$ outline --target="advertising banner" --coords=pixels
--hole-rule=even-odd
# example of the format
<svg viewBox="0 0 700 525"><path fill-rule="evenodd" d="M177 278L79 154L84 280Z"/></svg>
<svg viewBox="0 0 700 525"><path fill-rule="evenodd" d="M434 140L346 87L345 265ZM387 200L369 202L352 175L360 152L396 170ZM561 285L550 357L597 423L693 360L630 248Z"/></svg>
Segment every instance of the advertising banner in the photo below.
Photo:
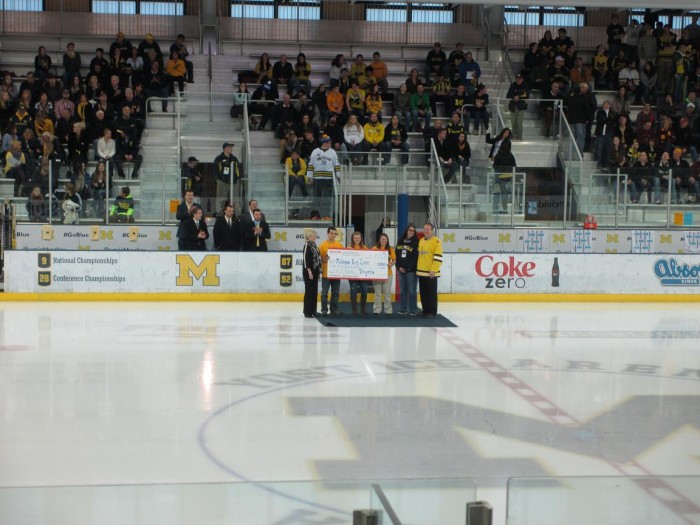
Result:
<svg viewBox="0 0 700 525"><path fill-rule="evenodd" d="M374 280L379 281L388 279L388 251L370 250L330 249L328 252L329 259L328 264L328 279L335 279Z"/></svg>

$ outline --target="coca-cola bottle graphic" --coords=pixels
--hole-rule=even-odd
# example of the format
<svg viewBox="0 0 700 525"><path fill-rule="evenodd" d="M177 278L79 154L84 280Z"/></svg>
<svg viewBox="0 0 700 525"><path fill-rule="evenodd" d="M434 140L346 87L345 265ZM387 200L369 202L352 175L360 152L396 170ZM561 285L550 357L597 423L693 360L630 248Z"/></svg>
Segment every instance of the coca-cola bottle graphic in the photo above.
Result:
<svg viewBox="0 0 700 525"><path fill-rule="evenodd" d="M560 272L559 268L558 259L556 256L552 267L552 287L559 287L559 282Z"/></svg>

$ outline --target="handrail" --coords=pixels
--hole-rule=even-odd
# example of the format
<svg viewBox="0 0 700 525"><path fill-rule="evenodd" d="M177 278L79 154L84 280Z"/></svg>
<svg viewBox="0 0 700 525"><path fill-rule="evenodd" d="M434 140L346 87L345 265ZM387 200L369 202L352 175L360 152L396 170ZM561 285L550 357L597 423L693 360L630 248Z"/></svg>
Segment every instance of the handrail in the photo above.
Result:
<svg viewBox="0 0 700 525"><path fill-rule="evenodd" d="M431 139L431 157L433 157L431 164L434 165L437 171L437 184L438 188L442 189L442 194L444 194L445 206L449 206L449 200L448 200L446 184L442 175L442 171L436 149L434 139ZM442 223L440 223L441 217L441 206L438 205L436 212L436 227ZM438 204L441 200L441 194L438 190Z"/></svg>
<svg viewBox="0 0 700 525"><path fill-rule="evenodd" d="M486 61L488 61L490 54L490 41L491 33L490 24L488 18L486 14L486 10L482 7L481 9L482 13L482 41L485 45L486 57Z"/></svg>
<svg viewBox="0 0 700 525"><path fill-rule="evenodd" d="M246 195L245 202L248 202L252 197L250 191L250 185L249 168L252 156L252 152L250 143L251 139L249 123L250 121L250 115L248 109L249 102L247 99L243 109L243 136L245 147L244 170L244 175Z"/></svg>
<svg viewBox="0 0 700 525"><path fill-rule="evenodd" d="M211 40L208 43L208 62L207 71L209 83L209 91L210 95L209 106L209 112L210 122L213 122L213 92L212 94L213 88L212 62L211 45Z"/></svg>
<svg viewBox="0 0 700 525"><path fill-rule="evenodd" d="M569 124L563 111L560 111L560 125L564 127L568 134L569 140L567 141L569 148L568 163L565 163L564 193L563 220L562 227L565 229L567 225L568 215L568 201L567 196L569 192L569 182L570 165L574 163L578 162L579 174L581 172L583 159L581 153L575 140ZM563 146L560 133L559 148ZM572 156L575 159L572 161ZM616 210L616 217L617 215L617 208Z"/></svg>

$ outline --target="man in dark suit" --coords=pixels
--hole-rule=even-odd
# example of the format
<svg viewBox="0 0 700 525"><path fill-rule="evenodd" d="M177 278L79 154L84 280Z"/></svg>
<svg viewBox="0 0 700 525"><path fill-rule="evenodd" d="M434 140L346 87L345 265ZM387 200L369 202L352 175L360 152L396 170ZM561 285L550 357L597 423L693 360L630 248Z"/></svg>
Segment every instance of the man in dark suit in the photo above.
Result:
<svg viewBox="0 0 700 525"><path fill-rule="evenodd" d="M185 240L185 249L191 251L206 251L205 241L209 236L207 225L203 217L203 209L197 205L193 205L191 212L192 217L185 221L186 232L187 236Z"/></svg>
<svg viewBox="0 0 700 525"><path fill-rule="evenodd" d="M240 251L241 245L240 238L239 223L234 217L234 210L232 205L227 203L224 208L224 215L217 218L215 223L213 232L215 249L221 251Z"/></svg>
<svg viewBox="0 0 700 525"><path fill-rule="evenodd" d="M248 203L248 209L242 212L239 220L241 236L242 240L244 237L244 233L247 229L250 224L254 221L254 212L258 207L258 203L256 199L251 199ZM265 215L263 214L261 215L262 220L266 220Z"/></svg>
<svg viewBox="0 0 700 525"><path fill-rule="evenodd" d="M267 251L267 239L271 239L271 235L269 226L263 217L261 210L255 208L253 215L254 219L252 223L248 223L243 230L243 251Z"/></svg>
<svg viewBox="0 0 700 525"><path fill-rule="evenodd" d="M176 235L178 239L178 250L182 251L186 249L185 247L187 235L186 224L187 224L187 220L192 218L192 209L194 205L194 194L192 190L186 190L184 196L184 200L178 206L176 212L176 219L180 221Z"/></svg>

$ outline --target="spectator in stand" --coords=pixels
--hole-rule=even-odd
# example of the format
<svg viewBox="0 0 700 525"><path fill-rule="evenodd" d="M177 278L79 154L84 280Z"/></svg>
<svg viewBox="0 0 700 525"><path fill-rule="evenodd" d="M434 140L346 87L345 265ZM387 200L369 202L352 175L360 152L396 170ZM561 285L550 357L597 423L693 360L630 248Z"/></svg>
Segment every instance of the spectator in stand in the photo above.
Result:
<svg viewBox="0 0 700 525"><path fill-rule="evenodd" d="M365 105L366 113L371 115L373 113L377 114L378 119L381 121L382 117L383 102L381 97L380 88L378 84L373 84L371 91L367 95L365 99Z"/></svg>
<svg viewBox="0 0 700 525"><path fill-rule="evenodd" d="M42 93L39 97L39 101L34 105L34 113L37 114L41 111L51 118L55 117L55 110L52 102L47 97L46 93Z"/></svg>
<svg viewBox="0 0 700 525"><path fill-rule="evenodd" d="M72 76L76 75L80 76L81 60L80 54L75 51L75 44L71 42L66 45L66 51L63 56L63 63L64 73L62 77L62 81L64 86L69 84L69 82Z"/></svg>
<svg viewBox="0 0 700 525"><path fill-rule="evenodd" d="M332 85L333 81L339 82L342 70L345 70L349 72L349 67L346 62L343 54L337 54L335 58L332 60L329 74L329 78Z"/></svg>
<svg viewBox="0 0 700 525"><path fill-rule="evenodd" d="M479 84L473 98L473 106L470 111L470 115L473 122L473 135L485 134L489 128L489 118L490 118L488 110L489 106L489 97L485 84Z"/></svg>
<svg viewBox="0 0 700 525"><path fill-rule="evenodd" d="M103 48L99 47L95 49L95 56L91 60L89 67L90 74L95 71L95 66L98 65L100 66L100 71L103 72L109 67L109 61L105 57Z"/></svg>
<svg viewBox="0 0 700 525"><path fill-rule="evenodd" d="M297 151L301 141L294 130L289 123L284 123L279 126L280 131L276 135L279 140L280 156L280 163L284 164L287 158L290 157L292 152Z"/></svg>
<svg viewBox="0 0 700 525"><path fill-rule="evenodd" d="M565 52L562 56L564 58L564 62L565 66L569 71L576 66L576 60L579 56L573 44L569 45Z"/></svg>
<svg viewBox="0 0 700 525"><path fill-rule="evenodd" d="M409 148L407 140L407 134L406 127L400 123L398 115L394 114L391 119L389 125L384 128L384 139L382 149L385 153L383 157L383 164L389 164L391 157L391 152L395 149L399 149L402 153L399 158L402 166L407 164L409 160L408 156Z"/></svg>
<svg viewBox="0 0 700 525"><path fill-rule="evenodd" d="M118 120L115 126L117 139L115 142L117 143L116 154L114 159L118 172L120 178L125 178L123 164L126 162L132 163L132 170L131 179L137 179L139 175L139 170L142 163L142 157L139 153L140 146L136 138L136 128L126 125L120 125ZM129 120L128 114L130 110L128 107L124 107L125 118L121 122Z"/></svg>
<svg viewBox="0 0 700 525"><path fill-rule="evenodd" d="M114 56L116 49L120 49L121 54L126 57L131 56L131 50L133 46L129 40L125 38L125 34L120 31L117 35L115 41L110 45L109 54L110 58Z"/></svg>
<svg viewBox="0 0 700 525"><path fill-rule="evenodd" d="M550 30L546 30L544 34L542 39L540 39L538 43L538 47L540 55L548 60L548 62L552 61L556 55L554 44L554 39Z"/></svg>
<svg viewBox="0 0 700 525"><path fill-rule="evenodd" d="M575 61L574 67L570 69L570 77L572 85L578 85L582 82L587 82L592 90L594 86L593 75L590 66L584 64L583 56L578 56Z"/></svg>
<svg viewBox="0 0 700 525"><path fill-rule="evenodd" d="M559 83L555 82L550 85L549 92L543 94L543 99L540 103L540 109L542 113L545 126L545 137L550 139L553 135L553 131L552 126L554 119L555 112L560 109L563 98L562 94L560 92Z"/></svg>
<svg viewBox="0 0 700 525"><path fill-rule="evenodd" d="M448 139L455 143L457 141L459 134L463 133L467 134L467 131L462 123L461 118L461 114L457 112L453 112L450 118L450 121L447 127L447 133Z"/></svg>
<svg viewBox="0 0 700 525"><path fill-rule="evenodd" d="M144 76L144 80L147 97L156 97L161 98L161 105L163 113L167 112L168 99L169 93L169 83L166 74L161 71L159 61L155 60L151 62L150 67ZM149 103L148 112L153 111Z"/></svg>
<svg viewBox="0 0 700 525"><path fill-rule="evenodd" d="M367 65L364 61L363 54L357 54L354 62L350 68L349 75L351 80L357 80L359 77L364 76Z"/></svg>
<svg viewBox="0 0 700 525"><path fill-rule="evenodd" d="M259 61L256 64L254 71L257 77L257 83L262 85L273 79L272 68L272 64L270 63L269 54L265 52L261 54Z"/></svg>
<svg viewBox="0 0 700 525"><path fill-rule="evenodd" d="M35 56L34 63L35 68L34 73L39 83L43 84L47 78L52 66L52 62L51 57L47 54L45 46L39 46L37 55Z"/></svg>
<svg viewBox="0 0 700 525"><path fill-rule="evenodd" d="M189 57L189 52L185 43L185 38L184 34L178 34L175 41L170 47L170 51L171 57L173 52L177 52L178 56L184 62L186 67L187 81L189 83L193 83L193 63L187 60L188 55Z"/></svg>
<svg viewBox="0 0 700 525"><path fill-rule="evenodd" d="M110 178L110 180L113 174L114 163L113 161L116 154L116 143L112 138L112 130L108 127L104 129L102 137L97 142L96 156L97 160L108 163Z"/></svg>
<svg viewBox="0 0 700 525"><path fill-rule="evenodd" d="M432 115L430 99L429 95L425 93L423 84L418 84L416 93L412 94L410 99L411 113L411 121L415 127L415 131L421 131L425 128L429 128L431 123ZM423 128L419 123L419 119L423 119Z"/></svg>
<svg viewBox="0 0 700 525"><path fill-rule="evenodd" d="M365 107L365 97L366 99L365 91L361 89L357 80L353 80L351 89L347 92L345 101L348 112L357 116L360 123L364 123Z"/></svg>
<svg viewBox="0 0 700 525"><path fill-rule="evenodd" d="M523 123L528 107L527 101L530 97L530 93L528 88L524 81L523 74L518 74L515 81L511 85L506 96L510 100L508 108L511 114L511 124L513 132L513 140L523 140Z"/></svg>
<svg viewBox="0 0 700 525"><path fill-rule="evenodd" d="M302 91L307 95L311 93L311 84L309 79L311 72L311 65L307 62L305 53L299 53L295 64L293 68L293 75L291 79L292 88L297 97Z"/></svg>
<svg viewBox="0 0 700 525"><path fill-rule="evenodd" d="M572 128L572 133L577 145L579 152L583 153L585 149L587 130L587 125L592 121L597 106L595 96L589 93L589 87L587 83L583 82L579 84L578 89L573 90L565 100L564 105L568 120Z"/></svg>
<svg viewBox="0 0 700 525"><path fill-rule="evenodd" d="M471 52L467 52L465 55L465 59L460 65L460 71L461 81L465 86L467 93L471 94L475 91L478 84L478 81L481 76L481 72L479 64L473 60L473 56Z"/></svg>
<svg viewBox="0 0 700 525"><path fill-rule="evenodd" d="M298 122L294 125L294 129L297 135L301 140L305 136L307 132L310 132L315 141L320 137L320 127L313 122L308 114L304 114L302 117L300 122Z"/></svg>
<svg viewBox="0 0 700 525"><path fill-rule="evenodd" d="M348 70L343 69L341 72L341 77L338 82L340 90L340 93L344 96L351 87L352 81L350 78Z"/></svg>
<svg viewBox="0 0 700 525"><path fill-rule="evenodd" d="M412 129L411 124L410 95L407 90L407 85L404 83L400 85L398 93L395 93L392 104L394 114L399 116L401 123L408 129Z"/></svg>
<svg viewBox="0 0 700 525"><path fill-rule="evenodd" d="M0 130L4 130L6 127L11 117L14 112L14 107L7 92L0 91ZM46 98L45 94L41 95ZM51 111L52 115L54 113Z"/></svg>
<svg viewBox="0 0 700 525"><path fill-rule="evenodd" d="M610 56L616 56L620 50L624 50L623 40L625 35L624 27L619 23L617 14L612 14L610 23L607 28L607 41L609 53Z"/></svg>
<svg viewBox="0 0 700 525"><path fill-rule="evenodd" d="M682 156L690 155L692 162L696 162L698 159L698 151L695 142L695 132L689 125L688 117L681 117L676 127L675 132L676 139L674 145L682 150Z"/></svg>
<svg viewBox="0 0 700 525"><path fill-rule="evenodd" d="M559 91L564 97L568 94L570 87L570 73L564 64L564 58L558 55L555 59L554 64L548 68L547 75L550 86L555 83L559 84Z"/></svg>
<svg viewBox="0 0 700 525"><path fill-rule="evenodd" d="M695 69L695 59L691 47L690 51L685 43L679 43L677 48L673 56L673 68L674 74L673 85L674 101L680 102L685 98L689 75L691 74L691 69Z"/></svg>
<svg viewBox="0 0 700 525"><path fill-rule="evenodd" d="M14 196L21 196L21 188L23 188L28 180L26 168L26 161L25 156L22 150L21 143L17 140L13 140L4 156L4 172L5 178L15 179L14 190Z"/></svg>
<svg viewBox="0 0 700 525"><path fill-rule="evenodd" d="M33 109L34 103L32 100L31 94L29 90L25 90L21 92L19 99L17 101L17 105L24 105L29 113L30 117L34 118Z"/></svg>
<svg viewBox="0 0 700 525"><path fill-rule="evenodd" d="M289 93L286 93L283 97L282 101L275 105L271 112L271 121L273 130L277 131L280 124L287 123L291 128L291 124L297 121L298 116L296 111L291 102L291 97Z"/></svg>
<svg viewBox="0 0 700 525"><path fill-rule="evenodd" d="M623 147L627 150L631 147L634 140L635 140L634 131L630 123L627 115L621 114L617 118L617 124L613 131L613 136L618 136Z"/></svg>
<svg viewBox="0 0 700 525"><path fill-rule="evenodd" d="M611 107L616 114L620 115L629 115L630 109L630 101L627 95L627 90L626 86L620 86L616 94L613 98L611 103Z"/></svg>
<svg viewBox="0 0 700 525"><path fill-rule="evenodd" d="M73 115L71 115L68 109L64 109L61 118L56 122L55 129L56 135L62 143L67 143L74 124L80 121ZM92 136L89 132L88 137L91 142L94 140L96 142L99 137L103 133L101 128L99 135Z"/></svg>
<svg viewBox="0 0 700 525"><path fill-rule="evenodd" d="M292 198L295 187L298 187L303 197L308 197L308 192L306 186L306 177L305 177L307 168L305 160L300 155L299 151L295 149L285 161L285 169L288 180L288 194L289 198Z"/></svg>
<svg viewBox="0 0 700 525"><path fill-rule="evenodd" d="M54 104L55 111L55 115L57 119L61 117L64 109L68 110L69 114L73 116L75 112L75 106L74 102L70 98L70 92L67 88L62 90L62 98Z"/></svg>
<svg viewBox="0 0 700 525"><path fill-rule="evenodd" d="M595 53L592 59L592 70L595 81L595 90L603 90L607 89L610 69L609 57L605 52L604 46L598 45Z"/></svg>
<svg viewBox="0 0 700 525"><path fill-rule="evenodd" d="M308 116L310 123L317 119L317 114L316 105L312 101L309 95L303 91L298 94L296 103L294 105L297 117L297 123L306 116ZM317 126L314 123L313 126ZM310 124L305 124L306 126Z"/></svg>
<svg viewBox="0 0 700 525"><path fill-rule="evenodd" d="M244 107L251 100L251 96L248 90L246 82L242 82L233 96L233 104L230 110L230 114L231 118L242 118L244 113ZM249 121L250 129L257 127L257 122L253 117L249 115Z"/></svg>
<svg viewBox="0 0 700 525"><path fill-rule="evenodd" d="M320 127L325 127L328 121L329 113L329 109L327 101L328 92L326 84L321 83L311 97L311 103L314 108L315 117L314 118L314 122Z"/></svg>
<svg viewBox="0 0 700 525"><path fill-rule="evenodd" d="M293 93L293 84L294 70L292 64L288 62L288 58L286 54L282 54L279 61L274 64L272 71L272 80L277 86L284 85L286 86L288 95Z"/></svg>
<svg viewBox="0 0 700 525"><path fill-rule="evenodd" d="M523 62L523 67L521 73L524 78L529 78L530 73L534 68L538 66L542 58L539 52L538 42L533 42L529 44L528 52L526 51Z"/></svg>
<svg viewBox="0 0 700 525"><path fill-rule="evenodd" d="M656 102L656 91L657 75L655 65L651 62L647 61L644 65L640 73L640 84L639 88L641 101L646 104L647 103Z"/></svg>
<svg viewBox="0 0 700 525"><path fill-rule="evenodd" d="M433 75L436 79L439 73L445 75L448 63L446 55L442 49L440 42L435 42L432 50L427 54L426 61L426 80L429 84Z"/></svg>
<svg viewBox="0 0 700 525"><path fill-rule="evenodd" d="M33 129L33 122L27 108L24 104L19 104L15 113L11 116L10 120L16 127L17 135L21 136L26 128Z"/></svg>
<svg viewBox="0 0 700 525"><path fill-rule="evenodd" d="M644 29L635 18L630 21L630 26L625 30L626 36L625 51L625 55L628 61L633 61L637 62L639 58L637 52L640 38L644 33Z"/></svg>
<svg viewBox="0 0 700 525"><path fill-rule="evenodd" d="M343 129L344 142L341 146L341 157L344 163L348 165L351 160L354 166L365 163L364 156L358 153L363 151L364 137L365 139L364 129L358 120L357 115L351 114ZM349 155L348 152L359 154Z"/></svg>
<svg viewBox="0 0 700 525"><path fill-rule="evenodd" d="M36 79L33 71L26 72L26 77L24 81L20 84L19 92L22 93L26 90L30 92L31 100L31 108L38 101L41 87L39 83Z"/></svg>
<svg viewBox="0 0 700 525"><path fill-rule="evenodd" d="M308 129L303 132L304 137L299 147L299 154L304 161L308 163L312 153L320 144L317 137L314 136L313 130Z"/></svg>
<svg viewBox="0 0 700 525"><path fill-rule="evenodd" d="M437 79L432 86L432 95L431 99L432 105L431 107L433 114L437 114L437 104L438 102L442 103L445 108L447 107L448 99L451 93L452 89L451 83L445 79L445 75L442 73L438 73Z"/></svg>
<svg viewBox="0 0 700 525"><path fill-rule="evenodd" d="M631 60L620 72L618 78L618 86L624 86L627 90L627 98L631 100L636 105L639 101L639 95L640 77L639 72L636 67L636 63Z"/></svg>
<svg viewBox="0 0 700 525"><path fill-rule="evenodd" d="M120 189L120 192L110 210L110 216L118 223L135 223L134 208L134 201L129 186L125 186Z"/></svg>
<svg viewBox="0 0 700 525"><path fill-rule="evenodd" d="M388 68L385 62L381 61L381 55L379 51L375 51L373 54L372 71L374 78L381 89L381 92L384 94L388 93Z"/></svg>
<svg viewBox="0 0 700 525"><path fill-rule="evenodd" d="M412 95L412 94L416 92L418 84L423 84L422 80L419 75L418 69L414 68L410 71L409 77L406 79L405 84L407 88L408 93Z"/></svg>
<svg viewBox="0 0 700 525"><path fill-rule="evenodd" d="M451 84L455 89L460 83L461 78L459 72L459 68L462 61L465 60L466 56L463 50L464 43L458 42L455 49L450 54L447 60L447 77Z"/></svg>
<svg viewBox="0 0 700 525"><path fill-rule="evenodd" d="M364 126L364 137L363 150L367 153L371 151L381 151L384 139L384 125L380 122L376 113L370 113L368 121Z"/></svg>
<svg viewBox="0 0 700 525"><path fill-rule="evenodd" d="M42 112L37 112L34 122L34 130L37 136L41 136L44 132L48 132L51 135L55 135L55 130L53 122L46 114Z"/></svg>
<svg viewBox="0 0 700 525"><path fill-rule="evenodd" d="M637 54L640 64L644 64L648 63L655 64L657 57L658 42L653 33L653 28L649 25L645 25L639 38L637 46Z"/></svg>
<svg viewBox="0 0 700 525"><path fill-rule="evenodd" d="M574 45L573 40L567 36L565 27L558 29L558 36L554 40L553 45L555 53L560 55L564 55L569 47Z"/></svg>
<svg viewBox="0 0 700 525"><path fill-rule="evenodd" d="M182 93L184 90L184 84L186 81L187 72L185 62L181 59L176 51L173 51L166 65L166 71L169 82L169 93L174 96L175 92L174 87L177 82L179 92Z"/></svg>
<svg viewBox="0 0 700 525"><path fill-rule="evenodd" d="M182 167L181 176L184 186L183 191L185 195L190 191L194 197L202 197L204 190L204 176L198 164L198 159L194 156L190 156L187 161Z"/></svg>
<svg viewBox="0 0 700 525"><path fill-rule="evenodd" d="M109 75L116 75L121 78L124 72L129 56L122 54L121 48L116 48L113 55L111 56L110 61L109 70L105 73Z"/></svg>
<svg viewBox="0 0 700 525"><path fill-rule="evenodd" d="M469 115L470 101L463 84L459 84L455 93L451 94L448 100L447 111L450 115L455 112L459 112L462 117L462 122L467 129L469 125Z"/></svg>
<svg viewBox="0 0 700 525"><path fill-rule="evenodd" d="M148 32L145 36L144 40L141 41L138 47L138 55L142 57L144 62L144 69L149 70L152 62L158 61L162 67L164 58L160 47L158 43L154 38L152 33ZM123 56L125 60L131 55L127 54Z"/></svg>
<svg viewBox="0 0 700 525"><path fill-rule="evenodd" d="M4 133L2 137L2 142L0 148L0 155L4 157L6 153L10 150L12 142L18 141L17 128L15 124L9 121L4 129Z"/></svg>
<svg viewBox="0 0 700 525"><path fill-rule="evenodd" d="M19 95L18 87L14 83L12 73L8 72L4 72L2 78L2 85L0 85L0 92L4 92L8 93L12 102L16 101Z"/></svg>
<svg viewBox="0 0 700 525"><path fill-rule="evenodd" d="M338 119L343 118L345 106L344 101L344 96L340 92L340 87L338 83L331 83L331 89L326 98L326 102L328 109L329 119L334 116Z"/></svg>
<svg viewBox="0 0 700 525"><path fill-rule="evenodd" d="M454 158L454 150L452 142L447 137L447 130L443 128L439 130L437 138L434 142L436 151L444 182L449 184L458 168L458 165Z"/></svg>
<svg viewBox="0 0 700 525"><path fill-rule="evenodd" d="M90 101L96 102L102 89L102 85L100 80L100 76L94 74L89 76L86 87L86 95Z"/></svg>
<svg viewBox="0 0 700 525"><path fill-rule="evenodd" d="M107 91L105 89L99 93L98 100L93 109L96 112L100 110L104 112L105 120L110 122L114 120L115 116L115 109L114 105L109 102L108 97Z"/></svg>
<svg viewBox="0 0 700 525"><path fill-rule="evenodd" d="M85 122L75 122L68 138L68 159L74 166L80 164L88 162L88 154L90 145L85 132Z"/></svg>
<svg viewBox="0 0 700 525"><path fill-rule="evenodd" d="M689 196L687 203L696 203L698 193L700 193L697 180L691 176L690 166L688 162L682 158L683 153L682 148L677 147L672 149L672 157L669 163L672 172L674 184L671 187L671 202L677 204L681 204L680 191L681 188L687 188Z"/></svg>
<svg viewBox="0 0 700 525"><path fill-rule="evenodd" d="M252 96L253 103L251 107L252 113L261 115L261 121L257 128L259 130L265 130L268 121L274 107L274 102L278 96L277 88L271 80L269 80L258 87L254 92ZM254 116L251 122L255 122Z"/></svg>
<svg viewBox="0 0 700 525"><path fill-rule="evenodd" d="M460 133L454 145L454 149L455 159L462 175L461 180L463 184L469 184L471 181L467 169L470 165L471 149L467 139L466 133Z"/></svg>
<svg viewBox="0 0 700 525"><path fill-rule="evenodd" d="M436 141L439 135L445 128L443 128L443 124L441 119L437 119L433 121L433 126L423 129L424 149L426 154L425 159L429 166L429 157L431 149L431 142Z"/></svg>
<svg viewBox="0 0 700 525"><path fill-rule="evenodd" d="M106 93L108 102L114 107L120 107L123 101L123 89L120 83L120 77L117 75L112 75L110 78L110 85L103 91Z"/></svg>
<svg viewBox="0 0 700 525"><path fill-rule="evenodd" d="M673 66L673 57L675 52L676 36L673 32L672 34L670 25L666 24L663 28L661 33L657 39L657 83L658 91L663 94L671 93L673 86L673 79L674 75Z"/></svg>

